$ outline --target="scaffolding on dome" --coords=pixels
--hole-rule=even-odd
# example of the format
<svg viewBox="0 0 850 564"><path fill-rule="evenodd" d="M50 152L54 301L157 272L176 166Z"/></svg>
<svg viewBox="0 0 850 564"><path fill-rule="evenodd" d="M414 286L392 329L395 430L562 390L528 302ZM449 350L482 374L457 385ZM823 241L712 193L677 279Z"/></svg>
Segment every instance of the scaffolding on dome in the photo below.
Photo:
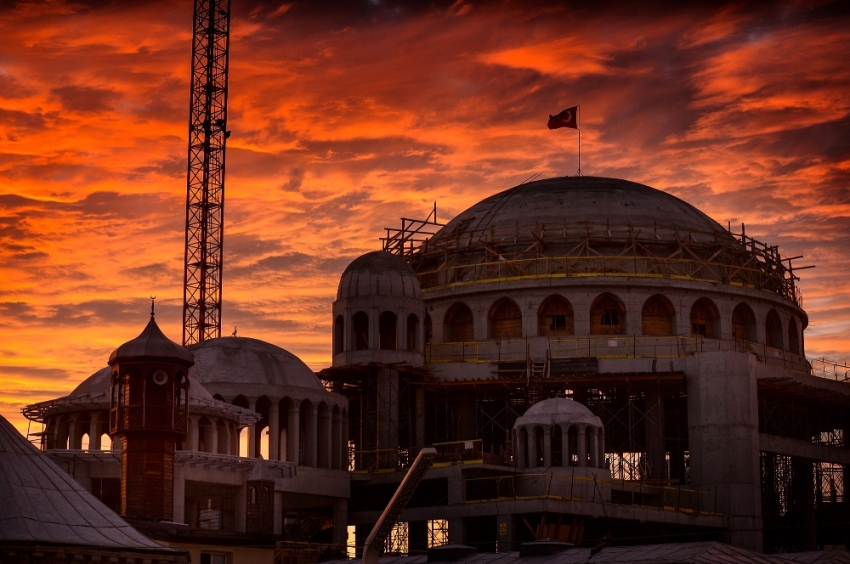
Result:
<svg viewBox="0 0 850 564"><path fill-rule="evenodd" d="M773 292L802 307L802 295L796 284L799 278L795 272L812 266L795 267L792 262L803 257L783 257L776 246L768 245L748 236L743 223L739 234L726 229L713 232L686 231L659 225L613 224L609 222L561 223L538 223L533 230L526 232L507 228L470 228L468 219L436 237L431 227L437 227L436 208L426 220L402 219L402 228L387 228L387 236L382 239L383 249L406 257L416 271L423 290L504 280L569 277L620 276L682 279L726 284Z"/></svg>

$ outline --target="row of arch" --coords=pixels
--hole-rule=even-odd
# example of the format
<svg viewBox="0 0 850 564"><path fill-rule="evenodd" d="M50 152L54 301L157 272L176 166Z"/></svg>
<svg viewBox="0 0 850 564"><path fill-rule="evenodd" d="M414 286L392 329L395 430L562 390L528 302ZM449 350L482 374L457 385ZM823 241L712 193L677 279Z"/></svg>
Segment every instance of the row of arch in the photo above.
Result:
<svg viewBox="0 0 850 564"><path fill-rule="evenodd" d="M392 311L385 311L380 314L378 320L378 335L370 335L370 324L368 314L362 311L358 311L351 316L351 347L354 351L371 349L388 350L404 350L413 352L418 350L419 333L420 329L418 316L414 314L408 314L406 322L405 343L398 343L398 317ZM336 316L334 323L334 354L345 352L345 321L341 314Z"/></svg>
<svg viewBox="0 0 850 564"><path fill-rule="evenodd" d="M690 335L716 339L730 339L755 342L757 338L756 317L751 307L742 301L733 310L731 322L732 335L721 335L719 310L712 300L702 297L692 305L690 313ZM590 308L590 335L626 335L626 309L622 300L614 294L605 292L596 297ZM537 336L567 336L575 334L573 307L564 296L555 294L548 297L542 302L537 311ZM661 336L676 334L676 312L671 300L657 293L644 302L641 313L642 335ZM521 309L517 303L504 296L493 303L488 314L488 337L494 339L523 337L523 322ZM474 317L470 307L458 301L448 309L444 319L444 340L448 342L474 341ZM780 349L785 349L784 332L781 319L775 309L770 309L765 320L765 345ZM792 317L788 325L788 350L793 353L802 354L797 323ZM430 341L430 318L426 316L426 340Z"/></svg>
<svg viewBox="0 0 850 564"><path fill-rule="evenodd" d="M243 408L255 410L261 417L257 423L241 432L237 439L236 450L241 456L256 457L261 456L268 460L290 461L303 466L332 469L346 470L348 466L347 446L348 414L345 408L322 401L314 402L308 399L286 397L276 400L263 395L252 403L243 395L238 395L229 403ZM223 397L216 393L215 398L225 402Z"/></svg>
<svg viewBox="0 0 850 564"><path fill-rule="evenodd" d="M572 424L566 425L555 424L551 425L525 425L517 427L514 431L516 448L516 461L518 469L557 466L602 468L604 464L604 429L600 427Z"/></svg>
<svg viewBox="0 0 850 564"><path fill-rule="evenodd" d="M65 414L51 418L47 421L44 443L46 449L107 450L113 450L113 442L109 434L108 411L93 411L71 414ZM120 448L120 441L114 445Z"/></svg>

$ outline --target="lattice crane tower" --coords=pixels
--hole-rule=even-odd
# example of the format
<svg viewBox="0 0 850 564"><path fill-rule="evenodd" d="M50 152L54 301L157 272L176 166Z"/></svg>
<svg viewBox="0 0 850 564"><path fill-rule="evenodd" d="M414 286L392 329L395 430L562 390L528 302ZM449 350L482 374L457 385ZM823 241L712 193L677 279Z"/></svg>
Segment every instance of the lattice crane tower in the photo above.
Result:
<svg viewBox="0 0 850 564"><path fill-rule="evenodd" d="M184 321L183 344L188 345L220 336L221 330L225 161L227 110L230 25L230 0L194 0L194 10L187 188L184 275Z"/></svg>

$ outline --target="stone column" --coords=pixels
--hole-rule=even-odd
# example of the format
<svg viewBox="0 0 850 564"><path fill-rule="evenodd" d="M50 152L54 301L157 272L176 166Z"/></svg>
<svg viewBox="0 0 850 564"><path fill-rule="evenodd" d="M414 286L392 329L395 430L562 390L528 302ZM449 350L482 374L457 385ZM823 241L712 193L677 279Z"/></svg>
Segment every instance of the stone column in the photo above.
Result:
<svg viewBox="0 0 850 564"><path fill-rule="evenodd" d="M604 428L598 430L597 434L598 436L598 459L600 468L605 468L605 447L604 432Z"/></svg>
<svg viewBox="0 0 850 564"><path fill-rule="evenodd" d="M341 413L337 410L333 410L331 417L331 434L330 447L331 451L330 460L330 468L335 469L341 469L341 450L340 446L342 433L341 424Z"/></svg>
<svg viewBox="0 0 850 564"><path fill-rule="evenodd" d="M527 451L528 453L527 468L533 468L537 467L537 450L536 435L534 427L526 427L527 431Z"/></svg>
<svg viewBox="0 0 850 564"><path fill-rule="evenodd" d="M322 468L331 468L332 446L332 437L331 414L329 410L325 410L320 416L317 409L317 453L316 466Z"/></svg>
<svg viewBox="0 0 850 564"><path fill-rule="evenodd" d="M218 419L216 418L211 420L210 427L211 427L210 438L210 452L215 454L219 454L218 428Z"/></svg>
<svg viewBox="0 0 850 564"><path fill-rule="evenodd" d="M527 467L527 455L528 451L527 442L522 433L522 428L518 428L514 430L514 441L515 461L517 469L523 469Z"/></svg>
<svg viewBox="0 0 850 564"><path fill-rule="evenodd" d="M353 349L352 336L353 331L351 317L352 319L351 308L345 308L344 313L344 318L343 337L344 343L343 350L347 353Z"/></svg>
<svg viewBox="0 0 850 564"><path fill-rule="evenodd" d="M551 431L551 427L545 427L543 430L543 437L544 449L543 456L544 460L543 463L544 467L550 467L552 464Z"/></svg>
<svg viewBox="0 0 850 564"><path fill-rule="evenodd" d="M279 450L280 438L279 409L278 401L272 400L269 412L269 460L280 460L280 454Z"/></svg>
<svg viewBox="0 0 850 564"><path fill-rule="evenodd" d="M293 462L297 465L300 464L300 404L296 403L288 409L287 440L287 452L286 456L287 461Z"/></svg>
<svg viewBox="0 0 850 564"><path fill-rule="evenodd" d="M587 432L589 433L590 443L590 450L589 448L590 460L589 465L593 468L599 468L598 457L598 438L597 429L593 427L588 427Z"/></svg>
<svg viewBox="0 0 850 564"><path fill-rule="evenodd" d="M569 426L561 426L562 456L562 467L569 467L571 464L571 454L569 446Z"/></svg>
<svg viewBox="0 0 850 564"><path fill-rule="evenodd" d="M101 436L99 432L98 424L99 412L92 412L89 427L89 450L101 450Z"/></svg>
<svg viewBox="0 0 850 564"><path fill-rule="evenodd" d="M424 389L420 387L416 387L414 392L415 396L415 437L414 446L422 448L421 447L425 446L425 393Z"/></svg>
<svg viewBox="0 0 850 564"><path fill-rule="evenodd" d="M369 307L369 319L368 349L378 349L379 343L379 318L380 312L377 307Z"/></svg>
<svg viewBox="0 0 850 564"><path fill-rule="evenodd" d="M225 453L223 454L232 455L233 431L229 422L225 424L226 440Z"/></svg>
<svg viewBox="0 0 850 564"><path fill-rule="evenodd" d="M173 471L173 509L172 520L176 523L186 523L185 514L185 470L183 466L175 463Z"/></svg>
<svg viewBox="0 0 850 564"><path fill-rule="evenodd" d="M80 449L80 434L78 429L77 420L76 416L69 416L68 435L68 449Z"/></svg>
<svg viewBox="0 0 850 564"><path fill-rule="evenodd" d="M402 307L397 310L397 322L396 326L397 332L396 341L396 349L398 350L407 351L407 315L406 308Z"/></svg>
<svg viewBox="0 0 850 564"><path fill-rule="evenodd" d="M188 438L189 450L196 452L199 450L199 427L198 422L199 420L197 416L189 416L189 436Z"/></svg>
<svg viewBox="0 0 850 564"><path fill-rule="evenodd" d="M248 454L247 452L249 458L256 458L258 453L257 450L257 425L260 423L256 423L251 425L249 429L248 448Z"/></svg>
<svg viewBox="0 0 850 564"><path fill-rule="evenodd" d="M317 462L318 444L318 424L317 426L318 411L317 407L311 405L305 420L306 428L304 434L306 445L304 445L305 453L305 465L314 467L318 466Z"/></svg>
<svg viewBox="0 0 850 564"><path fill-rule="evenodd" d="M587 467L587 455L586 432L586 426L577 426L577 443L578 465L580 467Z"/></svg>

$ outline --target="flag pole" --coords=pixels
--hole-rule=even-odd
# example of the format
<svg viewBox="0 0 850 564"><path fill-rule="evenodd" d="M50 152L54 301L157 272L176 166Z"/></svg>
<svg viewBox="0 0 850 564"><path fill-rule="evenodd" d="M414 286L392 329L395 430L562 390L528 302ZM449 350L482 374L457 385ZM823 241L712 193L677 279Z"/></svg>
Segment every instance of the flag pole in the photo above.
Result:
<svg viewBox="0 0 850 564"><path fill-rule="evenodd" d="M578 109L576 118L576 122L578 134L578 165L577 176L581 177L581 154L580 131L580 123L579 119L580 115L580 103L577 107Z"/></svg>

